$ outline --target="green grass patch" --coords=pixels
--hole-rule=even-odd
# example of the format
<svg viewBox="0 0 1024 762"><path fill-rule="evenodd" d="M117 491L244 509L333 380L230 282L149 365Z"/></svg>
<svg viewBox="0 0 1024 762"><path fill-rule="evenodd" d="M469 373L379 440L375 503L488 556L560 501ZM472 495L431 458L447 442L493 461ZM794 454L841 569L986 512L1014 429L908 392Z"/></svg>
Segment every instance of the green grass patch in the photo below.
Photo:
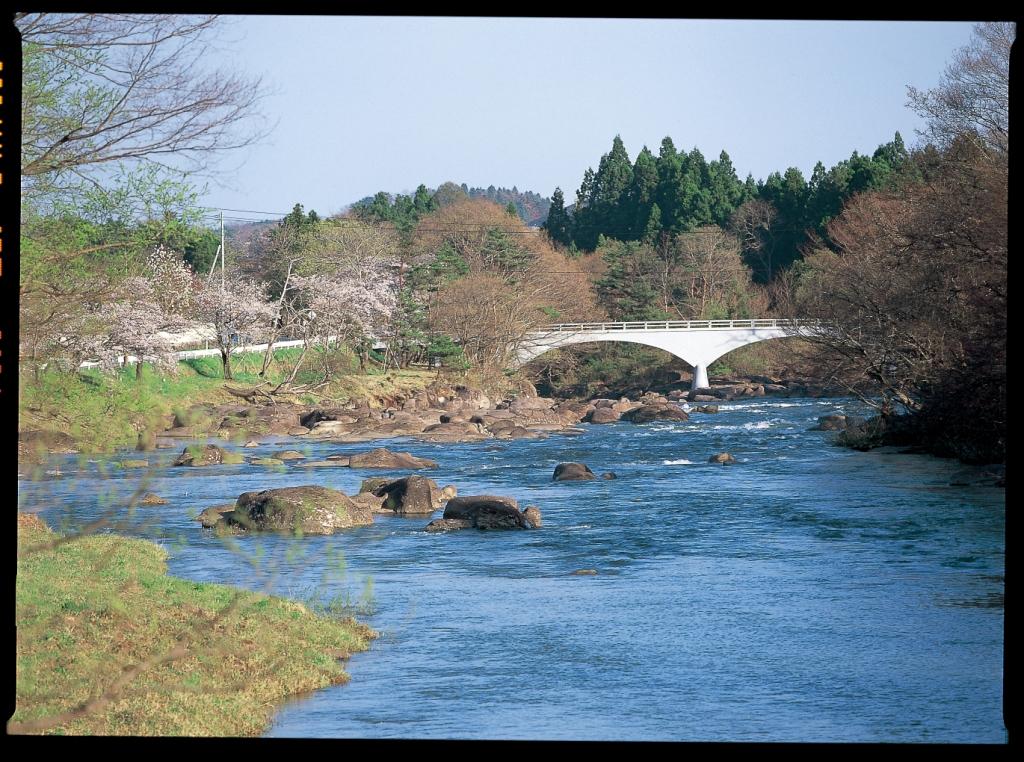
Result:
<svg viewBox="0 0 1024 762"><path fill-rule="evenodd" d="M135 366L112 373L89 369L70 374L48 369L35 378L23 373L19 406L19 431L38 430L63 432L75 440L80 451L87 453L109 452L119 447L134 447L141 433L164 431L171 415L201 403L239 403L224 388L227 383L235 387L255 386L267 380L274 385L286 379L302 353L300 347L275 350L265 379L259 376L264 360L263 352L232 356L233 381L224 381L220 356L195 358L179 362L175 373L161 372L147 364L137 379ZM359 366L351 352L343 348L326 353L319 351L307 352L294 384L316 384L324 380L325 369L332 374L330 383L317 389L316 393L304 393L295 401L312 406L324 400L343 402L353 398L366 399L379 404L427 386L436 376L429 371L392 370L385 373L373 367L364 376L353 371ZM211 421L195 420L187 423L201 429Z"/></svg>
<svg viewBox="0 0 1024 762"><path fill-rule="evenodd" d="M338 659L367 648L374 633L354 620L318 615L297 602L217 585L166 577L166 551L153 543L111 535L85 537L50 547L59 536L31 517L20 516L18 571L16 591L17 657L16 710L8 726L9 732L86 735L252 736L266 730L275 704L286 697L348 680Z"/></svg>

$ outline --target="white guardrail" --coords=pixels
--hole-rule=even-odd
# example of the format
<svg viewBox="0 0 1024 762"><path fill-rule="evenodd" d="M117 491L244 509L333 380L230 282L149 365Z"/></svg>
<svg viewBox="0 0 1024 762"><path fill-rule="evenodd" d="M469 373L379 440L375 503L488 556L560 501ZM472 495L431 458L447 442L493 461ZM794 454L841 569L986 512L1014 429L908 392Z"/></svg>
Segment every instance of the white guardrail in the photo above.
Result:
<svg viewBox="0 0 1024 762"><path fill-rule="evenodd" d="M625 331L629 330L650 331L706 330L711 329L724 330L766 328L786 328L795 329L816 327L820 325L820 321L808 320L766 319L747 319L745 320L702 320L623 322L580 323L576 324L555 324L538 330L537 333L564 332Z"/></svg>
<svg viewBox="0 0 1024 762"><path fill-rule="evenodd" d="M186 350L170 353L179 360L211 356L220 356L220 350L216 348ZM236 345L231 348L231 354L261 352L267 349L269 343L253 344ZM274 349L302 346L305 340L299 339L297 340L290 340L274 341ZM336 336L330 336L325 339L318 339L310 342L317 345L330 344L340 338ZM118 361L122 364L130 364L138 362L138 357L128 354L127 358L123 357ZM102 364L96 361L85 361L78 367L94 367ZM386 345L379 340L374 340L373 350L386 349ZM144 356L142 362L153 361L158 358L150 356Z"/></svg>

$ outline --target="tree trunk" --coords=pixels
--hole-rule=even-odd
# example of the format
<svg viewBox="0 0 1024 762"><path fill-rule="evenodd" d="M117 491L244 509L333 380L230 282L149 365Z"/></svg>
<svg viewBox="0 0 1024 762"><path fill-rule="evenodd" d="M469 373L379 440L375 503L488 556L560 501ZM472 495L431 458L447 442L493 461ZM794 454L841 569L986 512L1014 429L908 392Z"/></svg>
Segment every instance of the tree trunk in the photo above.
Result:
<svg viewBox="0 0 1024 762"><path fill-rule="evenodd" d="M266 374L272 359L273 348L278 334L275 330L271 335L268 341L268 345L265 353L263 363L259 375L262 378L266 378Z"/></svg>
<svg viewBox="0 0 1024 762"><path fill-rule="evenodd" d="M300 355L293 367L288 377L285 381L278 385L278 389L286 387L290 385L294 381L305 358L309 348L309 342L304 342Z"/></svg>
<svg viewBox="0 0 1024 762"><path fill-rule="evenodd" d="M142 378L142 369L143 363L141 357L136 364L136 382L141 382Z"/></svg>
<svg viewBox="0 0 1024 762"><path fill-rule="evenodd" d="M221 353L223 369L223 377L227 380L233 380L230 363L230 349L226 350L222 348Z"/></svg>

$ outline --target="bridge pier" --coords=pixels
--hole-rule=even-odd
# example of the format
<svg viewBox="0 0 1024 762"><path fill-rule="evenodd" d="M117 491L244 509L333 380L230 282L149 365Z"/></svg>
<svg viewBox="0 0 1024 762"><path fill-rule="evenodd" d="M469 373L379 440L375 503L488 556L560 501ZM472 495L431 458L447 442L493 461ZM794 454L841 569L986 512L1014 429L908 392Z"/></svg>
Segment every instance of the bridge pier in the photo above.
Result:
<svg viewBox="0 0 1024 762"><path fill-rule="evenodd" d="M709 382L707 374L707 368L705 364L697 364L693 366L693 379L691 389L692 390L709 387Z"/></svg>

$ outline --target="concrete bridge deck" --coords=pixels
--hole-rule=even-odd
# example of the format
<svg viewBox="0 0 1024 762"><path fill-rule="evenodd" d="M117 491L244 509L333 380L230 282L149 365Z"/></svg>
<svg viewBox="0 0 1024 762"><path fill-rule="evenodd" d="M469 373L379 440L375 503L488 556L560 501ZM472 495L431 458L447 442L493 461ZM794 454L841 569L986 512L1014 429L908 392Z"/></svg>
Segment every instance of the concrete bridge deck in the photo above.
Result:
<svg viewBox="0 0 1024 762"><path fill-rule="evenodd" d="M608 341L623 341L655 347L668 352L690 364L694 369L693 389L708 387L707 368L718 358L739 347L771 339L814 335L821 330L822 324L817 321L777 319L747 319L743 320L705 320L605 322L552 325L527 334L517 350L518 364L524 364L550 350L575 344Z"/></svg>

